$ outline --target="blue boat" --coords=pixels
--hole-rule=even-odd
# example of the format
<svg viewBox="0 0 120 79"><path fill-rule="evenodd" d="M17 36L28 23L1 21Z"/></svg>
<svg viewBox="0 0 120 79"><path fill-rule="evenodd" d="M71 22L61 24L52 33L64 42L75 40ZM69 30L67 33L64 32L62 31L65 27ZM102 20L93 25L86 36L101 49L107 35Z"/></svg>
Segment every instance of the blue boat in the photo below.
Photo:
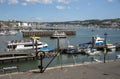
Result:
<svg viewBox="0 0 120 79"><path fill-rule="evenodd" d="M54 50L54 48L47 46L49 47L46 47L40 48L40 51L50 51Z"/></svg>

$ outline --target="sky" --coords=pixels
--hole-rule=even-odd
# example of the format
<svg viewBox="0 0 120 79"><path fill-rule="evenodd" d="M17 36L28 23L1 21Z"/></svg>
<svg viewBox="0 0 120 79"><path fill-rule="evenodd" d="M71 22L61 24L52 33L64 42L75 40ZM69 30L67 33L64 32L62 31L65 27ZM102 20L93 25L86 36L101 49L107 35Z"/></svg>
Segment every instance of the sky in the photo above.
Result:
<svg viewBox="0 0 120 79"><path fill-rule="evenodd" d="M13 20L26 21L43 22L61 22L66 21L85 20L98 19L102 20L103 19L109 19L120 18L120 0L0 0L0 20L6 20L4 21Z"/></svg>

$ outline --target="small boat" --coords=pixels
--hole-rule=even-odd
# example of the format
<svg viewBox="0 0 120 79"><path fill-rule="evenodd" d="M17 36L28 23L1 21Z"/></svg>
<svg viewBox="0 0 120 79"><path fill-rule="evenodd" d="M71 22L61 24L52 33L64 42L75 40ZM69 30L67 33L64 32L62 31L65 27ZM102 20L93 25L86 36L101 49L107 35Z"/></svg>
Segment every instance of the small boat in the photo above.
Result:
<svg viewBox="0 0 120 79"><path fill-rule="evenodd" d="M116 59L120 59L120 55L115 56L118 58Z"/></svg>
<svg viewBox="0 0 120 79"><path fill-rule="evenodd" d="M5 32L0 32L1 37L2 36L5 35Z"/></svg>
<svg viewBox="0 0 120 79"><path fill-rule="evenodd" d="M11 35L15 35L19 32L15 31L2 31L1 33L0 31L0 35L3 36Z"/></svg>
<svg viewBox="0 0 120 79"><path fill-rule="evenodd" d="M54 34L52 34L51 38L66 38L67 34L66 36L65 32L58 32L56 30Z"/></svg>
<svg viewBox="0 0 120 79"><path fill-rule="evenodd" d="M16 31L8 31L8 35L15 35L19 32Z"/></svg>
<svg viewBox="0 0 120 79"><path fill-rule="evenodd" d="M107 43L105 43L105 39L104 38L96 37L95 38L95 47L96 45L97 49L101 49L104 50L105 46L106 47L108 51L115 51L116 49L116 45Z"/></svg>
<svg viewBox="0 0 120 79"><path fill-rule="evenodd" d="M8 51L13 50L25 50L32 49L36 49L36 47L39 48L47 47L49 45L47 43L43 42L42 42L37 38L39 37L31 37L31 39L23 40L18 40L8 41L7 45L7 49Z"/></svg>
<svg viewBox="0 0 120 79"><path fill-rule="evenodd" d="M98 37L100 36L96 36L94 37L95 45L101 45L105 44L105 42L104 38Z"/></svg>
<svg viewBox="0 0 120 79"><path fill-rule="evenodd" d="M41 51L45 51L43 52L48 51L53 51L55 49L51 47L45 47L43 48L38 49Z"/></svg>
<svg viewBox="0 0 120 79"><path fill-rule="evenodd" d="M111 51L116 51L116 45L112 44L106 44L108 50Z"/></svg>
<svg viewBox="0 0 120 79"><path fill-rule="evenodd" d="M95 48L99 51L102 50L103 51L105 47L107 50L108 51L115 51L116 49L116 45L107 43L106 41L105 43L105 39L98 36L94 36L96 37L92 37L92 41L91 41L87 43L83 43L78 45L83 48L89 48L87 47L91 48Z"/></svg>
<svg viewBox="0 0 120 79"><path fill-rule="evenodd" d="M101 52L96 50L97 49L91 48L93 49L89 48L85 50L86 54L89 55L97 55Z"/></svg>
<svg viewBox="0 0 120 79"><path fill-rule="evenodd" d="M76 47L72 45L68 45L65 49L62 50L62 53L67 54L78 54L79 53L77 47Z"/></svg>

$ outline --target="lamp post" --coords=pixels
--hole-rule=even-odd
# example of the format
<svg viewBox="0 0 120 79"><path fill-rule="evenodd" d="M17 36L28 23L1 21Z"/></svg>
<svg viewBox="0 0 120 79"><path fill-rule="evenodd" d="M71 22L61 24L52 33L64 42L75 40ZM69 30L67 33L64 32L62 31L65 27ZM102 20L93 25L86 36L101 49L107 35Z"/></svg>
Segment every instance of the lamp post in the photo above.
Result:
<svg viewBox="0 0 120 79"><path fill-rule="evenodd" d="M35 45L36 49L35 47L36 53L36 57L37 59L38 49L37 44L38 46L37 40L35 40Z"/></svg>
<svg viewBox="0 0 120 79"><path fill-rule="evenodd" d="M38 55L40 59L40 65L38 65L39 70L40 68L40 73L43 73L44 71L43 62L43 58L45 58L45 52L44 51L40 51L39 50Z"/></svg>
<svg viewBox="0 0 120 79"><path fill-rule="evenodd" d="M57 37L57 52L60 52L59 54L61 55L59 56L61 68L62 70L62 57L61 53L60 48L60 39L61 38Z"/></svg>
<svg viewBox="0 0 120 79"><path fill-rule="evenodd" d="M106 45L106 41L108 33L107 35L106 31L104 34L105 38L105 47Z"/></svg>
<svg viewBox="0 0 120 79"><path fill-rule="evenodd" d="M107 48L106 41L108 33L107 35L106 31L104 34L105 38L105 43L104 52L104 63L106 63L106 62L105 59L106 60Z"/></svg>

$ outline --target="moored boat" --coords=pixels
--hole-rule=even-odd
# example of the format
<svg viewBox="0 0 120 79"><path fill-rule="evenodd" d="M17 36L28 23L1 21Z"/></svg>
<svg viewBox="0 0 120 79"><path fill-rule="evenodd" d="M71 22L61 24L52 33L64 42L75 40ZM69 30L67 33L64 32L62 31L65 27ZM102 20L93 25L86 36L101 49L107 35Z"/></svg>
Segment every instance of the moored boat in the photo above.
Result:
<svg viewBox="0 0 120 79"><path fill-rule="evenodd" d="M100 51L95 50L97 49L91 48L93 49L89 48L85 50L86 54L89 55L99 55Z"/></svg>
<svg viewBox="0 0 120 79"><path fill-rule="evenodd" d="M52 34L51 38L66 38L68 36L64 33L66 32L58 32L56 30L54 34Z"/></svg>
<svg viewBox="0 0 120 79"><path fill-rule="evenodd" d="M62 53L67 54L79 54L77 47L76 47L72 45L68 45L66 48L62 49Z"/></svg>
<svg viewBox="0 0 120 79"><path fill-rule="evenodd" d="M23 40L18 40L8 41L7 46L7 50L10 50L8 51L13 50L22 50L35 49L36 47L39 48L47 47L49 45L47 43L43 42L42 42L36 37L31 37L31 39Z"/></svg>
<svg viewBox="0 0 120 79"><path fill-rule="evenodd" d="M15 31L1 31L0 34L0 36L4 36L11 35L15 35L19 32Z"/></svg>
<svg viewBox="0 0 120 79"><path fill-rule="evenodd" d="M90 48L94 48L98 50L98 51L102 50L103 51L105 47L108 51L115 51L116 49L116 45L108 43L109 42L105 42L105 39L98 36L94 36L96 37L92 37L92 41L91 41L87 43L79 44L80 47L84 48L88 48L88 47Z"/></svg>

